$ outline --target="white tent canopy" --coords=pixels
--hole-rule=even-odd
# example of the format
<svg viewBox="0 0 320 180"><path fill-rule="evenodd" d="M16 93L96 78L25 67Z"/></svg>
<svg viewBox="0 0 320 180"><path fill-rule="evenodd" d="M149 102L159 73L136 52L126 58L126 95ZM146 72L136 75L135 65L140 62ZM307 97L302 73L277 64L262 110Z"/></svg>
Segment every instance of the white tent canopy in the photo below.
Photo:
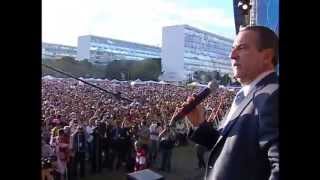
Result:
<svg viewBox="0 0 320 180"><path fill-rule="evenodd" d="M168 83L162 80L162 81L159 82L159 84L171 84L169 83Z"/></svg>
<svg viewBox="0 0 320 180"><path fill-rule="evenodd" d="M55 77L48 75L45 76L41 78L44 79L51 79L49 80L53 79L57 79Z"/></svg>
<svg viewBox="0 0 320 180"><path fill-rule="evenodd" d="M144 81L139 80L141 79L136 79L136 80L131 82L131 85L142 84L146 84L146 82Z"/></svg>
<svg viewBox="0 0 320 180"><path fill-rule="evenodd" d="M201 84L198 82L193 82L191 83L190 83L186 86L190 86L201 87L207 87L207 85Z"/></svg>
<svg viewBox="0 0 320 180"><path fill-rule="evenodd" d="M159 82L151 80L150 81L146 81L146 83L151 83L158 84Z"/></svg>
<svg viewBox="0 0 320 180"><path fill-rule="evenodd" d="M116 79L112 79L111 82L120 82L120 81Z"/></svg>
<svg viewBox="0 0 320 180"><path fill-rule="evenodd" d="M142 82L139 78L134 81L135 82Z"/></svg>

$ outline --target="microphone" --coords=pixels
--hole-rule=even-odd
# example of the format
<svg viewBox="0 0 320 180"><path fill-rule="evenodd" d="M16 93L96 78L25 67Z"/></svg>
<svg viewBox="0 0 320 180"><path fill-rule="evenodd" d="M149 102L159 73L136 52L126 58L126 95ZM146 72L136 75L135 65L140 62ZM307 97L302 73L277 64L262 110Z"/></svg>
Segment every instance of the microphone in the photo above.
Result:
<svg viewBox="0 0 320 180"><path fill-rule="evenodd" d="M170 122L169 126L172 126L177 120L181 119L187 115L190 112L198 105L207 97L212 93L216 92L216 91L218 88L219 87L217 82L213 80L209 82L207 87L203 89L198 93L196 95L195 99L189 103L189 104L184 107L174 116L172 118Z"/></svg>

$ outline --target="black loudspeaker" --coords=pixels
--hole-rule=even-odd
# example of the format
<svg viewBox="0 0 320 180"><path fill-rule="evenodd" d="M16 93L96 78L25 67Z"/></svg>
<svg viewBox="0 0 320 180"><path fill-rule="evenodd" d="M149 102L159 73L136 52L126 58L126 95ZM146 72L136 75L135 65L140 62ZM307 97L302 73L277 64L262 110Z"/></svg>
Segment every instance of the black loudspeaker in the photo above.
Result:
<svg viewBox="0 0 320 180"><path fill-rule="evenodd" d="M131 173L127 174L127 180L165 180L163 176L149 169L146 169L138 171Z"/></svg>

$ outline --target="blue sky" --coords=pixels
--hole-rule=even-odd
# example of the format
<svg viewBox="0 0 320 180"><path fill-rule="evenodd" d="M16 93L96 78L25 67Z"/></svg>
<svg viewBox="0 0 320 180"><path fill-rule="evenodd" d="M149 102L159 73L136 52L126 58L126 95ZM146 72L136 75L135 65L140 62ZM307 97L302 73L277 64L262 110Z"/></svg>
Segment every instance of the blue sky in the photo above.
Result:
<svg viewBox="0 0 320 180"><path fill-rule="evenodd" d="M227 37L234 38L235 32L233 14L232 0L42 0L42 41L45 42L62 44L76 46L78 36L90 34L146 44L161 46L162 27L181 24L187 24L191 26Z"/></svg>

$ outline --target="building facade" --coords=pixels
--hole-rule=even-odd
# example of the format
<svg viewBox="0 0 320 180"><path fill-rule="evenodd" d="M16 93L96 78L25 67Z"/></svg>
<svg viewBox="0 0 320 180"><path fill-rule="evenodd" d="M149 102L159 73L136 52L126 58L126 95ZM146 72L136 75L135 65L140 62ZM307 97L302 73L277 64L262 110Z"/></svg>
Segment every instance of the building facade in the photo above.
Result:
<svg viewBox="0 0 320 180"><path fill-rule="evenodd" d="M42 59L59 59L66 56L76 58L77 54L77 47L70 46L58 44L46 43L42 43Z"/></svg>
<svg viewBox="0 0 320 180"><path fill-rule="evenodd" d="M181 81L189 79L192 77L194 72L199 71L209 72L218 71L221 75L227 74L232 76L231 62L228 56L231 50L233 40L205 31L186 25L179 25L175 26L163 27L162 38L162 49L161 54L162 62L163 80L172 81Z"/></svg>
<svg viewBox="0 0 320 180"><path fill-rule="evenodd" d="M86 59L95 64L106 64L113 60L141 60L149 58L160 58L160 54L161 50L159 47L142 44L135 43L126 41L111 39L112 38L101 37L90 35L86 35L78 37L78 48L77 59L81 60Z"/></svg>

